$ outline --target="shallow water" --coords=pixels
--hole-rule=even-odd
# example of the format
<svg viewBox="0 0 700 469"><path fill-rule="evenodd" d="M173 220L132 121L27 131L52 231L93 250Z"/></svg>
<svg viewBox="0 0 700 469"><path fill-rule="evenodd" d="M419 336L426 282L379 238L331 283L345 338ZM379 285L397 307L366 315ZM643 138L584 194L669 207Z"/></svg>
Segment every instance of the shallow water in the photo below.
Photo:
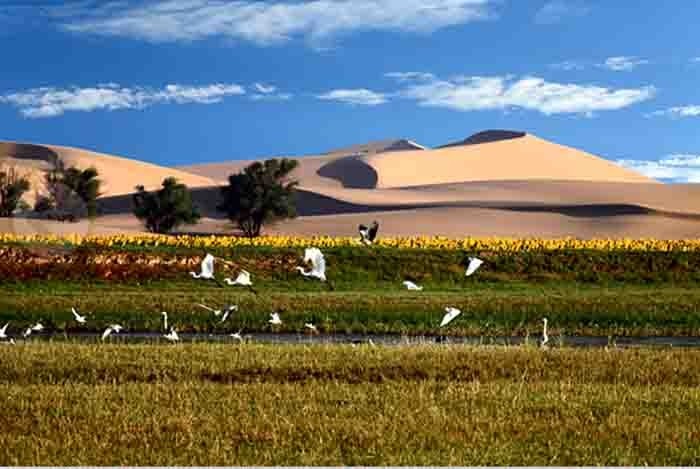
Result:
<svg viewBox="0 0 700 469"><path fill-rule="evenodd" d="M388 346L406 346L426 344L447 344L516 346L528 343L534 345L539 344L540 337L502 336L457 337L441 336L413 336L370 334L309 334L287 333L241 333L246 343L297 344L302 345L325 344L370 344ZM621 347L700 347L700 337L675 337L669 336L629 337L571 336L550 336L548 347L604 347L608 346ZM17 343L29 343L43 341L101 342L101 333L40 333L32 335L26 339L16 338ZM109 337L105 342L114 343L168 343L161 333L145 332L123 332ZM190 343L241 343L228 334L188 333L179 333L180 341Z"/></svg>

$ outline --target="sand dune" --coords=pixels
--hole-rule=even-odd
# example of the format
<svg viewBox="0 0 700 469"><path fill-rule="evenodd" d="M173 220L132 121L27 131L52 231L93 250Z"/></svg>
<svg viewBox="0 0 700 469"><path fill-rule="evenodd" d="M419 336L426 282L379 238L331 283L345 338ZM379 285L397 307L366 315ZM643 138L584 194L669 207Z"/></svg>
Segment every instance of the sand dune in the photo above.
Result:
<svg viewBox="0 0 700 469"><path fill-rule="evenodd" d="M15 165L20 171L24 171L30 174L33 188L43 187L41 170L49 169L56 158L60 158L69 166L73 165L82 168L93 166L99 171L99 178L103 181L101 190L105 198L133 193L135 185L143 184L149 191L159 187L165 177L175 177L191 187L204 187L216 184L211 179L193 174L136 160L108 155L75 148L52 145L39 145L10 142L0 142L0 164Z"/></svg>
<svg viewBox="0 0 700 469"><path fill-rule="evenodd" d="M666 185L662 184L585 152L548 142L531 135L505 131L488 131L435 150L427 150L408 140L389 140L337 149L323 155L298 157L300 165L292 176L300 181L298 204L299 218L270 227L268 233L355 235L357 224L378 220L384 235L439 234L450 236L525 236L628 237L651 236L665 238L697 237L700 233L700 184ZM77 149L45 145L0 144L0 154L10 158L14 164L37 171L59 156L81 167L96 166L105 182L105 194L101 199L104 216L85 226L29 220L0 223L0 228L22 232L50 232L74 229L96 233L141 230L141 226L130 213L130 194L136 184L143 183L150 189L157 187L165 176L174 176L191 186L194 199L205 217L201 224L184 230L202 233L232 232L231 224L215 209L219 199L219 186L225 184L228 176L241 170L253 161L236 161L196 165L174 169Z"/></svg>

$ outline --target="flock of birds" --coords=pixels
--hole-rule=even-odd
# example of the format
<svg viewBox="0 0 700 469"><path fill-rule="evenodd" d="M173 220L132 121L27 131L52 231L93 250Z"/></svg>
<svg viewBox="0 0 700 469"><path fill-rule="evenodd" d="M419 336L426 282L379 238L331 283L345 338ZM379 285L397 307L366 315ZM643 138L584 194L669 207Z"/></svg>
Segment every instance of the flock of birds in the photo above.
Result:
<svg viewBox="0 0 700 469"><path fill-rule="evenodd" d="M324 256L320 249L313 247L305 249L304 263L311 268L308 270L300 266L296 268L302 276L317 279L328 284L331 289L333 288L326 276L326 264ZM189 272L190 276L195 279L212 280L223 287L214 274L214 256L206 254L200 266L200 272ZM227 277L222 280L227 286L245 286L256 294L251 278L251 273L242 269L234 280ZM375 220L369 227L359 224L360 242L368 246L373 244L377 236L379 225ZM230 315L239 309L237 305L228 305L219 310L200 303L197 306L208 311L221 318L219 322L224 323ZM168 313L164 310L161 314L163 319L164 338L171 342L178 342L180 338L174 326L168 327ZM446 326L462 313L460 309L449 306L444 308L445 313L439 325L440 328ZM480 268L484 261L476 257L469 257L465 276L471 276ZM123 330L123 326L116 324L109 324L100 337L103 341L113 334L117 334ZM33 333L43 331L44 327L40 321L24 329L22 335L25 340ZM548 319L543 317L543 331L540 346L545 347L549 341L547 331ZM402 283L408 291L422 291L423 287L410 280L406 280ZM0 339L14 345L15 340L7 335L8 322L0 330ZM84 325L87 321L87 316L79 313L75 308L70 308L76 322ZM272 312L268 321L273 326L281 325L282 321L278 312ZM305 323L303 328L314 333L319 332L313 323ZM229 335L234 339L243 341L242 330Z"/></svg>

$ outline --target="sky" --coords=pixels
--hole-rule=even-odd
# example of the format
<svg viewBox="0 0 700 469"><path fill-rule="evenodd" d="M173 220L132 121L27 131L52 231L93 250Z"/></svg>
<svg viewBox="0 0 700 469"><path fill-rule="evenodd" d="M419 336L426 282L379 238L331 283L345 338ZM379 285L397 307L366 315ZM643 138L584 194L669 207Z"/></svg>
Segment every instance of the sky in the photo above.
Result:
<svg viewBox="0 0 700 469"><path fill-rule="evenodd" d="M19 1L0 2L0 52L4 58L0 82L0 139L72 146L168 165L182 165L236 159L315 154L348 145L389 138L407 138L427 146L439 146L487 129L521 130L564 145L576 147L667 181L700 182L700 33L695 24L700 15L700 2L674 2L673 9L660 1L614 2L607 0L136 0Z"/></svg>

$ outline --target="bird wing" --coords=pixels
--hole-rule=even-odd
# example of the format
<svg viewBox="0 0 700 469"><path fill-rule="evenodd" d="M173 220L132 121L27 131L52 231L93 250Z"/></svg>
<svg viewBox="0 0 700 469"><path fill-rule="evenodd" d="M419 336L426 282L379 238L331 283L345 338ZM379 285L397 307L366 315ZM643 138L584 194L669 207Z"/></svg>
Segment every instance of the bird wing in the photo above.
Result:
<svg viewBox="0 0 700 469"><path fill-rule="evenodd" d="M202 274L206 274L208 276L213 275L214 271L214 258L211 254L207 254L202 262Z"/></svg>
<svg viewBox="0 0 700 469"><path fill-rule="evenodd" d="M215 310L203 304L198 304L196 305L207 310L211 312L215 312Z"/></svg>
<svg viewBox="0 0 700 469"><path fill-rule="evenodd" d="M9 322L5 324L0 330L0 334L4 335L6 332L7 328L9 324Z"/></svg>
<svg viewBox="0 0 700 469"><path fill-rule="evenodd" d="M111 326L107 328L106 328L102 335L102 340L103 340L109 336L113 330Z"/></svg>
<svg viewBox="0 0 700 469"><path fill-rule="evenodd" d="M441 322L440 327L446 325L450 322L462 312L455 308L446 308L447 313L444 316Z"/></svg>
<svg viewBox="0 0 700 469"><path fill-rule="evenodd" d="M320 274L325 275L325 268L326 270L325 260L324 256L320 250L316 249L313 254L312 261L313 271Z"/></svg>
<svg viewBox="0 0 700 469"><path fill-rule="evenodd" d="M379 226L377 222L373 222L372 226L371 227L368 232L368 237L370 241L374 241L377 235L378 230Z"/></svg>
<svg viewBox="0 0 700 469"><path fill-rule="evenodd" d="M472 275L483 263L484 262L480 259L476 258L470 258L470 261L466 272L466 276Z"/></svg>
<svg viewBox="0 0 700 469"><path fill-rule="evenodd" d="M76 310L75 308L71 308L72 312L73 316L74 314L75 319L79 319L80 317L80 316Z"/></svg>

